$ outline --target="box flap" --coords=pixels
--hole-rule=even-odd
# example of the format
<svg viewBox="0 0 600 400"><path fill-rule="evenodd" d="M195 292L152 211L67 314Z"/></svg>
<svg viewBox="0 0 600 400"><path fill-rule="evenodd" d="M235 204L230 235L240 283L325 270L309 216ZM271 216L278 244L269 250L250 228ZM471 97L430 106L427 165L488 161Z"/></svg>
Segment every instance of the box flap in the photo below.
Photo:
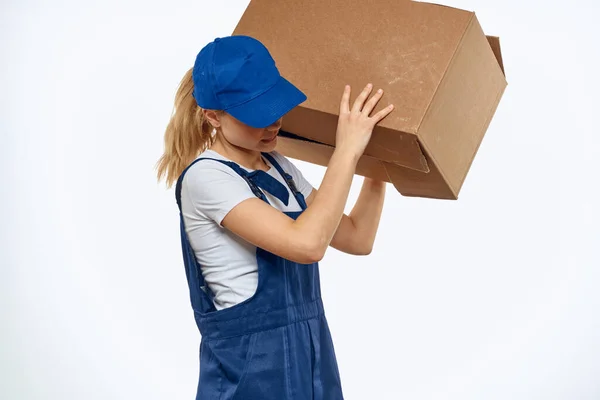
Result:
<svg viewBox="0 0 600 400"><path fill-rule="evenodd" d="M504 68L500 45L500 41L499 37L491 36L486 36L494 54L503 73L506 77L506 74Z"/></svg>
<svg viewBox="0 0 600 400"><path fill-rule="evenodd" d="M305 139L300 138L284 131L280 131L276 148L277 151L287 157L308 162L326 167L334 151L334 147ZM366 176L383 181L390 182L387 172L381 161L371 157L364 156L359 160L355 173L362 176Z"/></svg>
<svg viewBox="0 0 600 400"><path fill-rule="evenodd" d="M363 155L358 162L355 174L383 181L392 183L397 191L406 196L414 196L439 199L453 199L457 198L434 165L431 173L426 173L383 162L374 158ZM290 158L308 162L325 167L327 166L334 151L334 147L298 137L280 130L276 150L285 156Z"/></svg>
<svg viewBox="0 0 600 400"><path fill-rule="evenodd" d="M372 137L363 154L391 163L424 172L429 172L429 166L419 144L418 139L415 135L396 131L377 125L372 133ZM302 138L308 139L335 147L338 116L301 107L297 107L288 113L283 119L282 130L292 133Z"/></svg>
<svg viewBox="0 0 600 400"><path fill-rule="evenodd" d="M451 200L455 200L459 197L449 186L435 164L431 164L431 171L427 174L387 163L383 163L390 180L398 192L404 196Z"/></svg>

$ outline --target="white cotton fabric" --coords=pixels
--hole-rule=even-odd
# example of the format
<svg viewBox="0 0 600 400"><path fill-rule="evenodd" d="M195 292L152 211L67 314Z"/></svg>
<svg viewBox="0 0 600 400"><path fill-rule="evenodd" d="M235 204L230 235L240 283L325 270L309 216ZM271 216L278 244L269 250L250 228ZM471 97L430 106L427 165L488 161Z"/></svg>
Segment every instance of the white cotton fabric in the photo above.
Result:
<svg viewBox="0 0 600 400"><path fill-rule="evenodd" d="M201 267L202 274L207 284L215 296L214 301L217 310L233 306L249 298L255 293L258 281L256 247L240 238L221 226L222 219L237 205L247 199L256 197L245 180L238 175L232 168L214 160L201 160L189 168L182 182L181 203L185 228L192 248ZM291 175L298 189L307 198L314 189L293 163L278 152L270 152L284 171ZM289 199L287 207L276 197L264 192L271 205L281 211L300 211L301 207L283 178L272 164L266 159L264 160L270 167L268 173L282 183L289 191ZM213 150L206 150L198 158L211 158L230 161ZM249 172L253 170L241 167Z"/></svg>

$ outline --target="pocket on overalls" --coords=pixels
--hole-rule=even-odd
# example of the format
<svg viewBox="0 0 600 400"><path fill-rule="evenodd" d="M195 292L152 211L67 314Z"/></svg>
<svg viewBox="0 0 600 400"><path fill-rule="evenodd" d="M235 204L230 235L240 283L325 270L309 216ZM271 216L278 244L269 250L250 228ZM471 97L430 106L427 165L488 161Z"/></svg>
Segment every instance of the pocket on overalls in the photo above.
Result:
<svg viewBox="0 0 600 400"><path fill-rule="evenodd" d="M206 393L206 399L218 398L219 400L231 399L237 389L246 369L251 356L255 334L252 334L223 339L217 339L206 342L201 359L200 368L200 373L199 392ZM207 393L218 393L219 397L211 397Z"/></svg>
<svg viewBox="0 0 600 400"><path fill-rule="evenodd" d="M284 400L290 398L290 386L288 338L285 327L255 333L251 341L247 361L237 388L231 400Z"/></svg>

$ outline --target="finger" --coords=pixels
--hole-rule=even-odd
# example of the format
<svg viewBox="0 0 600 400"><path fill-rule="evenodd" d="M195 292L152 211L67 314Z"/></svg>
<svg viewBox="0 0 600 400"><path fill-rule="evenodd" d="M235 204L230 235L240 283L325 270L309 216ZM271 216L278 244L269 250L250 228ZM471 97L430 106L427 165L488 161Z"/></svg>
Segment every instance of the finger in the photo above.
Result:
<svg viewBox="0 0 600 400"><path fill-rule="evenodd" d="M340 106L340 113L346 113L350 112L349 104L350 98L351 89L349 85L346 85L341 99Z"/></svg>
<svg viewBox="0 0 600 400"><path fill-rule="evenodd" d="M363 106L366 99L370 93L372 89L372 84L369 83L358 96L353 105L352 110L353 113L359 113L361 110Z"/></svg>
<svg viewBox="0 0 600 400"><path fill-rule="evenodd" d="M389 105L385 108L381 110L372 117L376 124L377 123L380 121L392 111L394 107L391 103L390 105Z"/></svg>
<svg viewBox="0 0 600 400"><path fill-rule="evenodd" d="M383 93L383 89L378 89L378 90L364 106L362 110L362 112L368 116L369 116L382 97Z"/></svg>

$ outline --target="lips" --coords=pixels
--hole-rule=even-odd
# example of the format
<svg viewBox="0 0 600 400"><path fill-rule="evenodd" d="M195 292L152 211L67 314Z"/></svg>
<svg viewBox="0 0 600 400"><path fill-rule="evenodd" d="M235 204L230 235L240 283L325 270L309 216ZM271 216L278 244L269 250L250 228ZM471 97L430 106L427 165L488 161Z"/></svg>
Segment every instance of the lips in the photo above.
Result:
<svg viewBox="0 0 600 400"><path fill-rule="evenodd" d="M270 137L263 139L262 138L262 142L268 143L273 141L277 136L277 132L276 134Z"/></svg>

